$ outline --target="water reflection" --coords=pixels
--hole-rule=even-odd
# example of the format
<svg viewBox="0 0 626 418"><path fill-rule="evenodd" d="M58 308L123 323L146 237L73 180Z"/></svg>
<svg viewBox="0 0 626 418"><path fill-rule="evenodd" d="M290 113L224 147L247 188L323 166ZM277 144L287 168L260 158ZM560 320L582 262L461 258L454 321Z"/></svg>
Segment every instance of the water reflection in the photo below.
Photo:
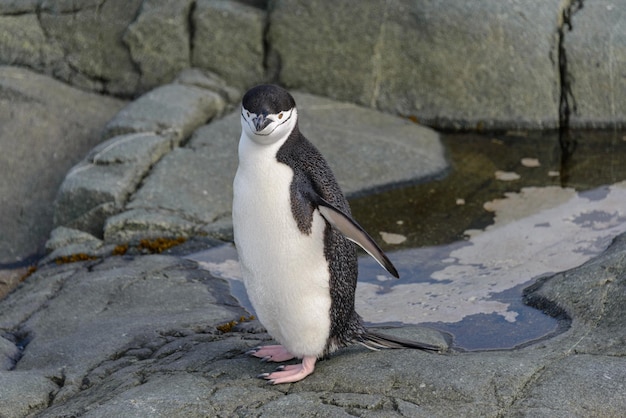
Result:
<svg viewBox="0 0 626 418"><path fill-rule="evenodd" d="M512 132L501 135L454 134L443 137L453 167L447 176L436 181L351 200L353 214L366 229L405 236L407 240L395 245L382 243L394 262L400 262L402 279L375 296L376 278L375 265L365 258L362 262L364 271L360 279L367 283L357 299L368 301L357 306L359 311L375 321L425 322L455 335L457 345L469 349L504 348L513 347L557 331L562 324L522 304L522 290L538 277L577 266L604 250L614 236L624 231L626 200L622 180L626 179L626 135L619 132L576 132L571 134L577 143L576 152L568 154L564 168L558 133L535 133ZM374 316L391 308L398 315ZM403 299L409 288L411 296Z"/></svg>

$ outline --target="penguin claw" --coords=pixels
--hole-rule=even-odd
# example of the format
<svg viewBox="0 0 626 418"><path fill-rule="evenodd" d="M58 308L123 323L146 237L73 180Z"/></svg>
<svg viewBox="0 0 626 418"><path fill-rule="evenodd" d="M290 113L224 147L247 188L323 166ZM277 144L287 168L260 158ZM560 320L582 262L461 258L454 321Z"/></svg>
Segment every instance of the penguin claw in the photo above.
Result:
<svg viewBox="0 0 626 418"><path fill-rule="evenodd" d="M262 362L281 362L293 359L295 356L287 351L287 349L281 345L267 345L269 346L256 347L245 353L256 357L260 358Z"/></svg>
<svg viewBox="0 0 626 418"><path fill-rule="evenodd" d="M277 371L281 371L285 370L286 365L285 367L285 365L281 365L279 366L274 370Z"/></svg>
<svg viewBox="0 0 626 418"><path fill-rule="evenodd" d="M258 374L256 377L260 379L267 379L269 377L270 373L260 373L262 374Z"/></svg>
<svg viewBox="0 0 626 418"><path fill-rule="evenodd" d="M269 384L293 383L301 380L313 373L316 360L316 356L304 356L302 363L298 364L287 365L279 366L273 373L263 373L258 376L260 378L266 379Z"/></svg>

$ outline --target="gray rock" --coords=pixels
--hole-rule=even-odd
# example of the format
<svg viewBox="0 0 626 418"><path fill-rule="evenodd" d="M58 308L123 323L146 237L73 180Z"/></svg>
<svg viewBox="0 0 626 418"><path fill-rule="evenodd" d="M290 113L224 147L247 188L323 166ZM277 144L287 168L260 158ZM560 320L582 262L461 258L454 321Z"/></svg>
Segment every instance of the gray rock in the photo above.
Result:
<svg viewBox="0 0 626 418"><path fill-rule="evenodd" d="M566 56L567 78L570 84L573 99L571 104L570 125L574 128L605 128L618 127L623 129L626 125L626 103L623 99L626 95L626 32L620 29L626 27L626 15L619 11L626 6L624 1L604 1L585 2L583 7L571 17L572 29L563 28L563 44Z"/></svg>
<svg viewBox="0 0 626 418"><path fill-rule="evenodd" d="M328 161L336 176L341 187L348 196L354 196L366 192L431 178L441 173L448 167L438 133L428 128L418 125L407 120L344 102L339 102L311 95L301 94L295 96L299 111L299 125L303 134L317 146Z"/></svg>
<svg viewBox="0 0 626 418"><path fill-rule="evenodd" d="M626 278L624 252L626 248L626 235L623 234L615 239L612 245L600 256L571 271L563 272L552 277L548 282L538 284L539 288L529 296L530 304L547 310L554 309L552 313L558 315L566 314L582 327L592 329L593 333L582 335L570 349L574 353L581 353L597 355L622 356L626 355L626 335L622 313L623 305L623 283ZM558 300L556 304L545 306L544 300Z"/></svg>
<svg viewBox="0 0 626 418"><path fill-rule="evenodd" d="M57 68L46 68L47 72L53 72L55 76L69 82L78 87L120 95L128 96L136 92L139 81L139 75L132 60L127 47L123 43L123 37L129 25L137 14L143 0L109 0L105 2L98 0L86 0L78 2L66 0L43 0L37 13L37 17L46 36L46 41L55 45L63 51L63 61L54 64Z"/></svg>
<svg viewBox="0 0 626 418"><path fill-rule="evenodd" d="M431 126L458 129L482 129L553 128L558 126L560 94L570 95L571 127L597 127L624 126L625 115L620 70L623 58L623 16L616 12L622 3L605 0L586 5L573 16L574 31L563 27L563 14L578 7L578 2L527 2L519 0L439 3L398 0L369 2L358 8L326 1L268 1L186 0L178 3L161 0L105 1L31 0L20 2L11 0L0 3L0 62L24 66L49 74L82 88L128 97L173 79L177 71L193 66L216 72L230 84L242 89L267 80L278 81L290 87L415 118ZM562 77L559 68L560 64L567 64Z"/></svg>
<svg viewBox="0 0 626 418"><path fill-rule="evenodd" d="M16 2L8 3L2 2L0 12L0 62L9 65L23 66L43 72L50 73L62 70L67 71L63 60L64 54L62 46L55 42L49 42L45 30L41 26L35 11L35 5L30 5L26 2Z"/></svg>
<svg viewBox="0 0 626 418"><path fill-rule="evenodd" d="M144 95L121 110L105 127L104 138L114 136L93 149L82 162L70 171L60 188L55 204L55 225L78 229L101 238L105 236L123 238L118 232L129 224L126 216L119 218L110 225L108 233L103 230L107 219L123 211L131 195L136 192L140 183L152 168L154 164L176 147L199 126L217 116L224 110L226 103L220 94L212 90L219 90L219 82L197 73L194 79L201 84L210 84L211 89L180 83L162 86ZM175 191L180 185L169 182L169 186ZM170 217L172 227L178 222ZM233 92L224 87L224 94ZM199 172L203 171L202 167L194 167ZM163 234L169 236L172 232Z"/></svg>
<svg viewBox="0 0 626 418"><path fill-rule="evenodd" d="M0 3L0 14L4 14L9 15L29 13L35 12L40 1L41 0L5 0Z"/></svg>
<svg viewBox="0 0 626 418"><path fill-rule="evenodd" d="M512 410L511 415L528 417L539 416L564 417L593 415L598 416L618 416L622 413L617 408L626 406L626 369L623 356L597 355L587 355L583 354L569 356L550 365L546 370L539 373L536 382Z"/></svg>
<svg viewBox="0 0 626 418"><path fill-rule="evenodd" d="M218 93L225 98L228 106L233 106L240 100L243 94L237 89L226 84L225 81L214 73L196 68L189 68L180 72L173 82L177 83L204 88Z"/></svg>
<svg viewBox="0 0 626 418"><path fill-rule="evenodd" d="M19 350L14 341L12 341L0 335L0 370L4 371L11 369L19 358L21 354Z"/></svg>
<svg viewBox="0 0 626 418"><path fill-rule="evenodd" d="M142 132L116 136L94 148L79 165L75 166L67 175L59 190L55 203L55 224L81 230L102 238L104 223L107 218L121 211L129 197L153 165L177 143L176 136L169 131L161 135L150 132Z"/></svg>
<svg viewBox="0 0 626 418"><path fill-rule="evenodd" d="M59 399L78 393L82 387L90 384L84 378L91 372L91 380L109 364L121 358L149 358L157 349L183 335L198 333L209 339L213 338L210 330L205 332L207 324L217 325L242 315L243 311L236 306L225 282L211 277L205 272L194 267L193 263L167 256L146 256L135 259L116 257L101 262L81 263L75 266L63 276L62 285L47 293L47 309L34 312L30 300L34 299L27 288L22 292L14 293L2 302L3 307L11 310L10 316L1 308L2 320L0 329L9 333L18 328L28 340L27 347L11 372L2 372L5 376L14 372L38 371L41 376L54 376L63 383L60 392L53 394ZM30 278L31 283L54 279L56 268L44 268Z"/></svg>
<svg viewBox="0 0 626 418"><path fill-rule="evenodd" d="M368 2L355 9L352 4L302 0L295 2L277 1L273 3L268 39L271 50L280 65L280 80L287 86L338 99L351 101L390 112L414 116L423 123L448 128L496 128L500 127L551 128L558 125L559 87L558 83L556 21L561 12L558 2L527 2L516 0L485 2L416 2L401 0Z"/></svg>
<svg viewBox="0 0 626 418"><path fill-rule="evenodd" d="M88 245L92 243L102 245L102 241L92 235L82 231L64 227L56 227L51 233L50 238L46 243L46 250L51 251L71 245L78 244L86 244Z"/></svg>
<svg viewBox="0 0 626 418"><path fill-rule="evenodd" d="M134 209L128 210L107 219L104 228L104 241L112 243L126 243L143 239L189 237L202 234L197 224L181 217L174 213L156 208L149 209Z"/></svg>
<svg viewBox="0 0 626 418"><path fill-rule="evenodd" d="M105 228L104 237L117 241L161 234L171 236L173 231L184 236L202 231L217 237L229 237L231 228L230 219L232 195L232 183L237 165L237 145L240 132L239 109L223 118L196 130L186 147L175 149L156 164L124 209L131 210L108 220ZM327 158L345 192L352 195L435 176L447 168L443 148L435 132L405 120L354 105L305 94L295 94L300 113L300 129L316 144ZM166 223L173 222L170 229Z"/></svg>
<svg viewBox="0 0 626 418"><path fill-rule="evenodd" d="M193 263L171 256L115 257L97 261L42 268L0 304L0 330L27 343L21 357L6 371L0 371L3 416L108 416L277 416L288 410L291 416L547 416L597 415L618 417L626 406L624 354L623 304L625 233L615 241L606 253L576 269L544 280L529 291L529 300L545 309L562 310L574 318L571 329L560 335L519 350L436 354L413 350L385 350L373 352L356 345L318 363L314 374L291 386L271 386L253 377L275 367L242 354L251 347L270 340L257 326L236 328L229 332L217 331L216 326L246 315L230 296L227 284L194 267Z"/></svg>
<svg viewBox="0 0 626 418"><path fill-rule="evenodd" d="M124 42L128 46L132 60L139 67L140 75L138 90L144 91L169 82L183 69L189 67L191 62L189 16L194 2L190 0L172 2L167 0L146 0L141 3L141 8L138 16L129 26L123 37Z"/></svg>
<svg viewBox="0 0 626 418"><path fill-rule="evenodd" d="M58 385L52 380L42 375L41 373L28 371L22 372L6 372L0 371L0 400L0 416L8 418L21 418L42 410L47 407L50 399L59 389Z"/></svg>
<svg viewBox="0 0 626 418"><path fill-rule="evenodd" d="M193 66L209 70L216 73L223 78L230 84L240 88L247 88L264 80L264 35L266 24L266 13L260 9L236 2L225 0L198 0L193 15L194 25L192 59Z"/></svg>
<svg viewBox="0 0 626 418"><path fill-rule="evenodd" d="M59 191L55 204L55 212L54 221L56 226L64 226L84 231L97 236L102 236L102 229L105 220L102 216L111 216L123 210L125 202L141 180L142 177L149 168L149 164L125 164L101 165L85 162L73 168L66 177Z"/></svg>
<svg viewBox="0 0 626 418"><path fill-rule="evenodd" d="M176 143L189 136L194 129L221 114L225 104L224 99L218 94L212 91L198 87L179 84L169 84L157 88L145 94L124 108L105 126L105 138L126 133L139 132L173 133Z"/></svg>
<svg viewBox="0 0 626 418"><path fill-rule="evenodd" d="M49 253L38 262L38 266L44 266L53 262L62 262L62 260L69 260L83 258L98 258L111 255L112 250L111 246L105 246L103 241L88 233L75 229L63 227L57 227L52 232L50 238L46 243L46 249Z"/></svg>
<svg viewBox="0 0 626 418"><path fill-rule="evenodd" d="M21 68L0 66L0 148L0 170L3 180L0 184L0 228L2 235L0 242L0 263L12 262L42 250L53 224L53 201L57 191L69 169L100 141L100 132L104 124L125 104L121 101L81 91L52 79Z"/></svg>

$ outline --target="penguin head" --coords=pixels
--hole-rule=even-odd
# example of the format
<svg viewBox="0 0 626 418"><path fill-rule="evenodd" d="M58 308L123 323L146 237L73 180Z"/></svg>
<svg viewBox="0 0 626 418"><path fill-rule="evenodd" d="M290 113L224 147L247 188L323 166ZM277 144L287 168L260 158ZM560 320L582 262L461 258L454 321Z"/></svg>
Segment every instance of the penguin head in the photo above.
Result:
<svg viewBox="0 0 626 418"><path fill-rule="evenodd" d="M287 137L295 127L297 120L297 113L295 101L291 95L284 89L274 85L259 85L248 90L242 99L241 120L243 133L251 140L262 145L269 145Z"/></svg>

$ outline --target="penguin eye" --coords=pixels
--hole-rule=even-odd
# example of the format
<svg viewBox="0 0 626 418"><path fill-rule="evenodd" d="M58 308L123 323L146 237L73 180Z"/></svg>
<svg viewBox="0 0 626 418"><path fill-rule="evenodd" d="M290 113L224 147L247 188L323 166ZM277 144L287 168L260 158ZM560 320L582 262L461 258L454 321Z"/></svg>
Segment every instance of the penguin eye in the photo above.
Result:
<svg viewBox="0 0 626 418"><path fill-rule="evenodd" d="M278 114L278 119L282 119L283 115L282 111L281 113Z"/></svg>

